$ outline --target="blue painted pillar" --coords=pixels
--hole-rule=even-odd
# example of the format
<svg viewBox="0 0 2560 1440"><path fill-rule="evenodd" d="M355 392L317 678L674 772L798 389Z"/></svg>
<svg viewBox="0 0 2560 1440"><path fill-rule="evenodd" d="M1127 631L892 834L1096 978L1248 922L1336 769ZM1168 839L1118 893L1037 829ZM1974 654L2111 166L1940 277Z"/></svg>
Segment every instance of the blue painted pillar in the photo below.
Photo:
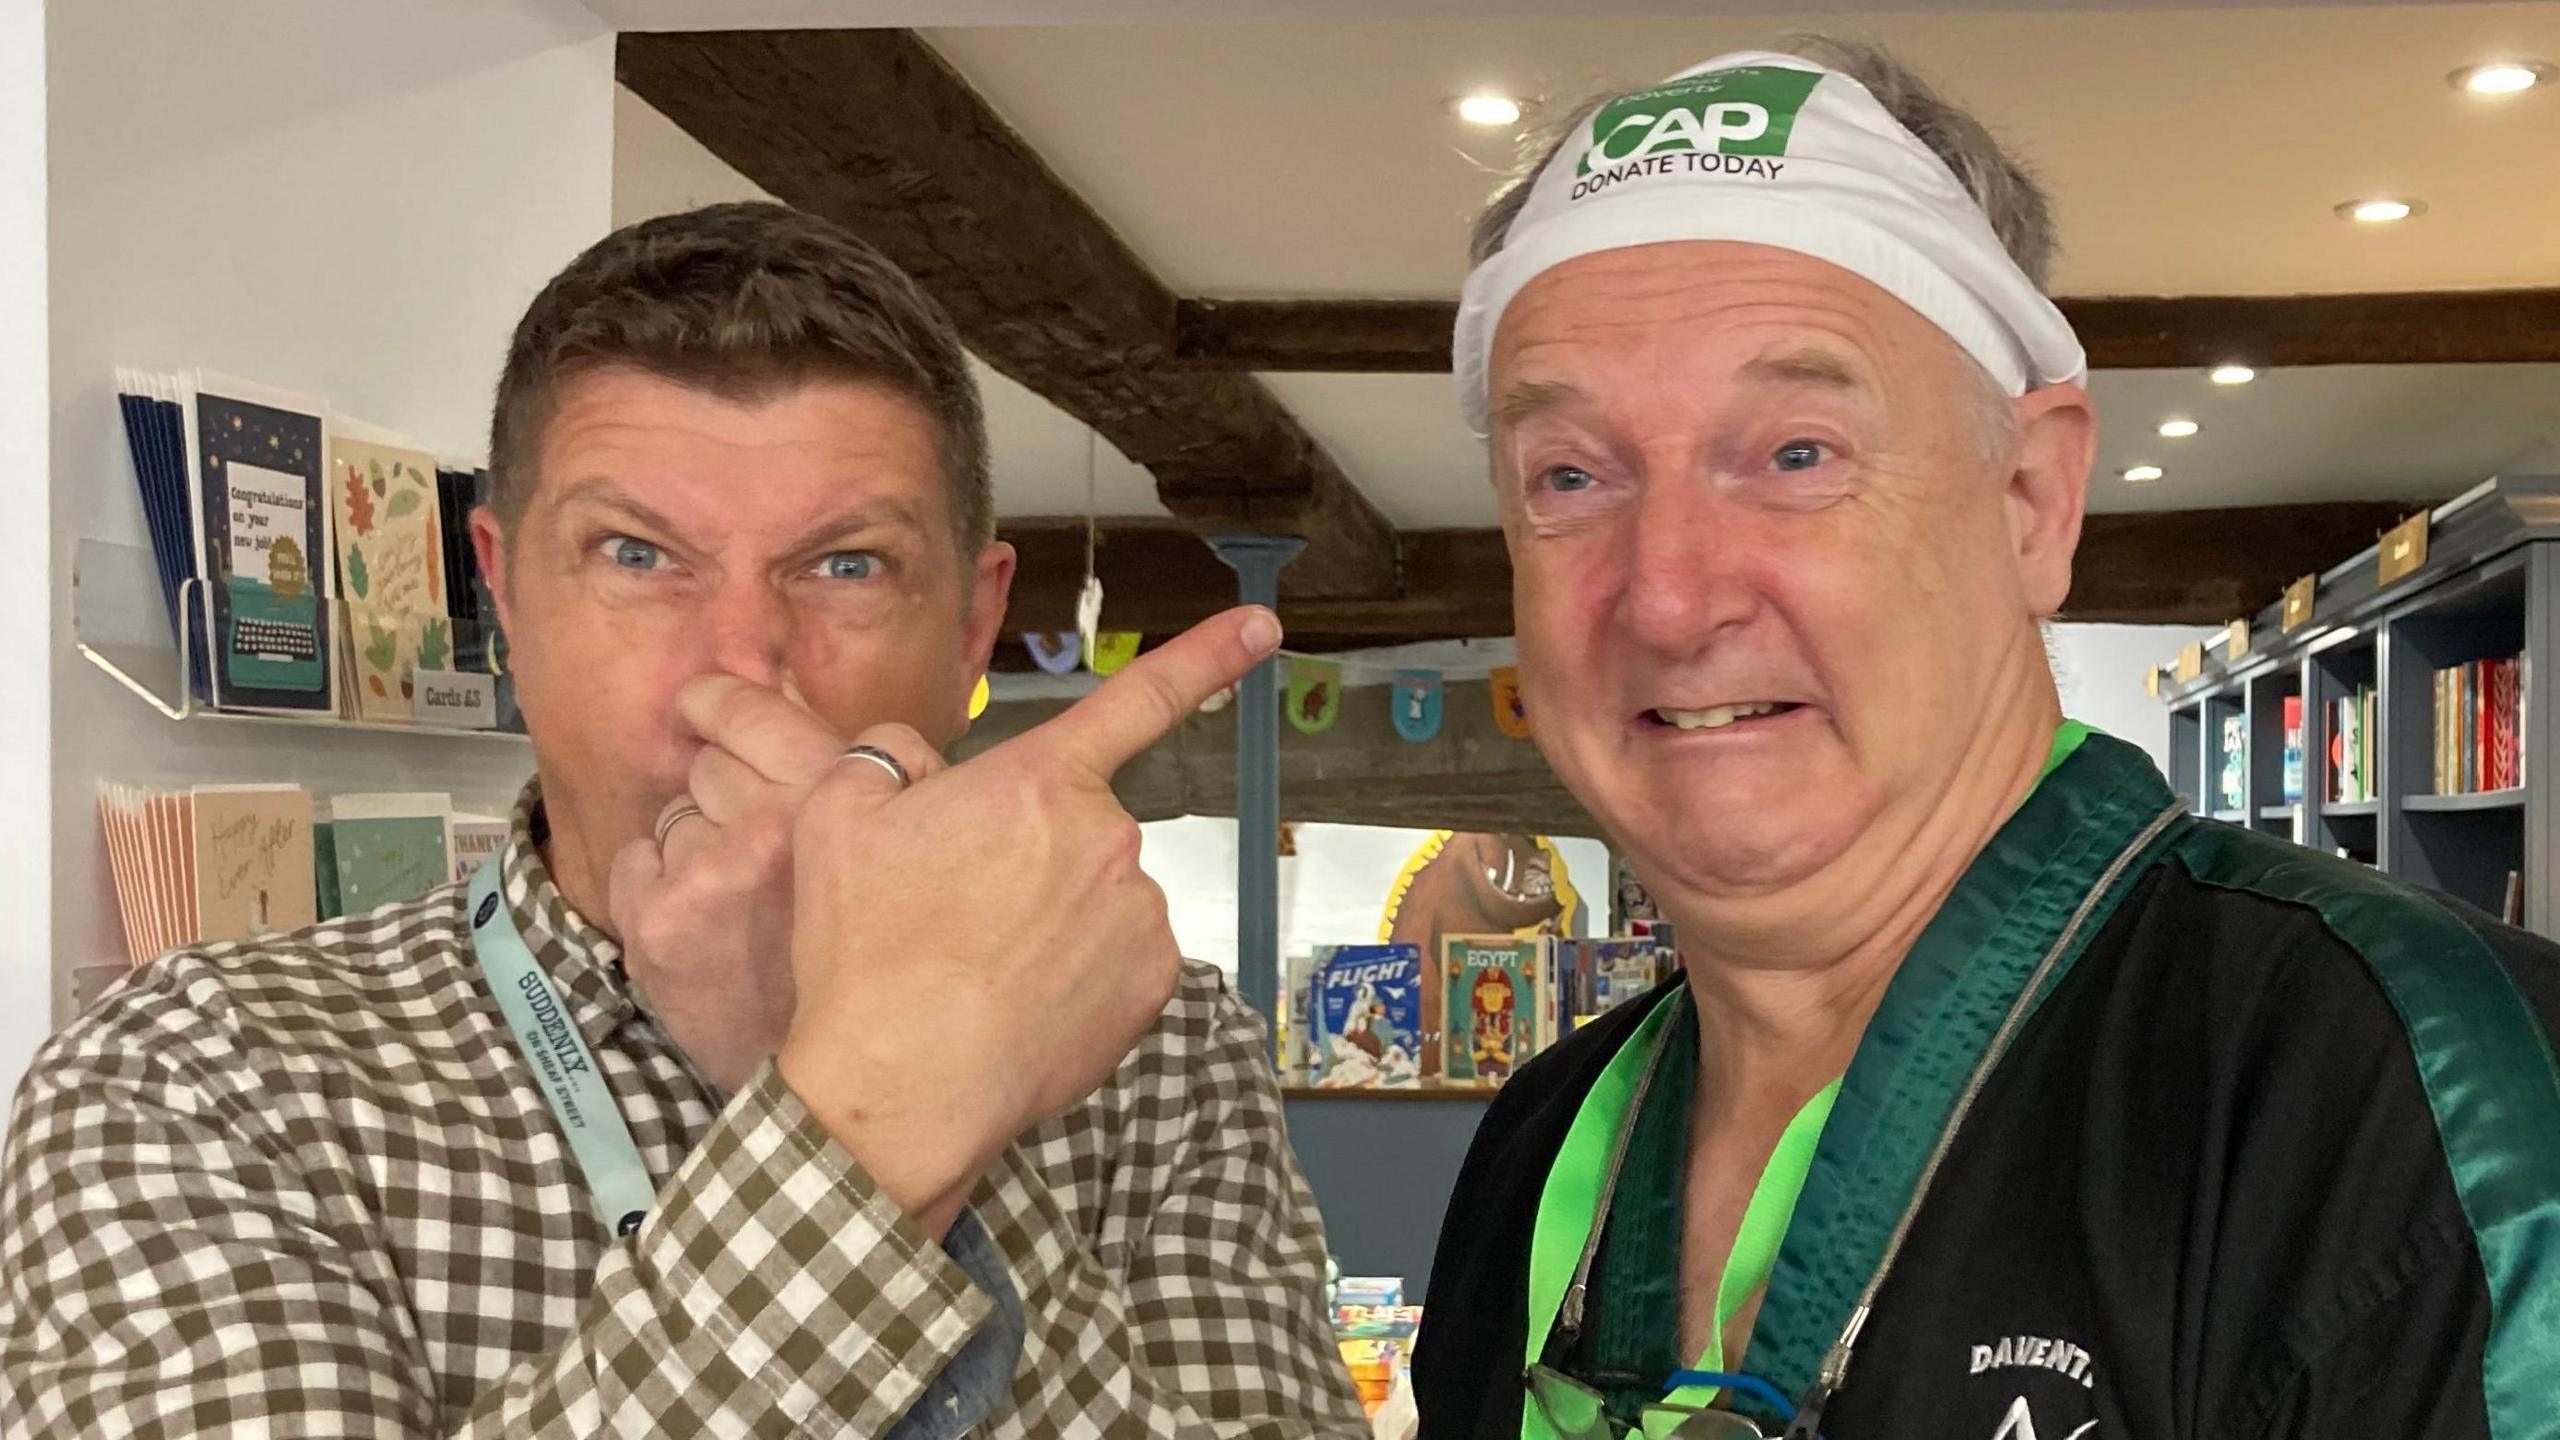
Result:
<svg viewBox="0 0 2560 1440"><path fill-rule="evenodd" d="M1237 706L1237 808L1238 832L1237 939L1239 986L1243 999L1269 1022L1269 1034L1276 1039L1278 966L1277 943L1278 710L1275 656L1250 671L1240 685ZM1209 538L1211 549L1238 574L1240 603L1276 607L1277 575L1305 546L1299 538L1232 533Z"/></svg>

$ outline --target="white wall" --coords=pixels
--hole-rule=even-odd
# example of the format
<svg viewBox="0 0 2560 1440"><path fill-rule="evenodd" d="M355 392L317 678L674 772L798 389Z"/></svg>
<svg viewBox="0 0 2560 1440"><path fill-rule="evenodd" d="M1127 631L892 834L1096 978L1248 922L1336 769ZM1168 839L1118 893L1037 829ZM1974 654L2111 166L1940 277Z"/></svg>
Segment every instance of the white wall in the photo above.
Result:
<svg viewBox="0 0 2560 1440"><path fill-rule="evenodd" d="M48 929L50 861L45 839L51 777L49 706L52 593L48 581L48 382L46 310L44 7L41 0L0 0L0 198L0 369L0 484L8 495L11 523L0 527L0 677L0 818L0 951L0 1081L12 1080L47 1030L51 967Z"/></svg>
<svg viewBox="0 0 2560 1440"><path fill-rule="evenodd" d="M544 280L608 227L611 179L612 37L576 0L226 0L220 6L150 0L56 0L42 53L49 86L53 593L67 623L73 555L81 537L145 543L110 378L112 365L202 366L324 396L338 409L407 432L456 459L483 454L489 399L512 323ZM448 788L475 805L503 804L530 769L530 751L501 743L162 720L79 658L60 623L52 647L52 949L56 978L122 950L94 807L98 781L298 779L319 790ZM50 1007L14 992L6 1009L41 1023ZM0 1049L0 1082L14 1090L21 1047ZM33 88L0 69L10 106ZM22 47L0 44L0 68L24 64Z"/></svg>
<svg viewBox="0 0 2560 1440"><path fill-rule="evenodd" d="M2167 766L2167 708L2144 691L2142 669L2172 660L2183 646L2217 633L2220 627L2089 624L2055 625L2049 648L2065 714L2145 749L2165 774Z"/></svg>

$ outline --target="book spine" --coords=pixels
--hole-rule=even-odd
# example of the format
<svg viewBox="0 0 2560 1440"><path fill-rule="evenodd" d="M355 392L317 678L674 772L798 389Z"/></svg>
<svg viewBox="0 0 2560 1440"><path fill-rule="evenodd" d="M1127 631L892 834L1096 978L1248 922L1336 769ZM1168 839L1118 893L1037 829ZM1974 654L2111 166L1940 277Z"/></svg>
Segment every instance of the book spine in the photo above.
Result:
<svg viewBox="0 0 2560 1440"><path fill-rule="evenodd" d="M2431 701L2432 723L2431 775L2434 792L2441 794L2444 788L2444 762L2446 754L2444 727L2446 714L2444 672L2439 669L2431 673Z"/></svg>
<svg viewBox="0 0 2560 1440"><path fill-rule="evenodd" d="M2378 766L2378 694L2372 687L2362 690L2363 710L2360 723L2363 752L2360 799L2370 801L2377 798L2379 789Z"/></svg>
<svg viewBox="0 0 2560 1440"><path fill-rule="evenodd" d="M2444 735L2442 743L2444 775L2439 787L2439 793L2452 794L2460 792L2461 718L2461 700L2462 678L2460 667L2447 667L2444 673L2444 693L2442 703Z"/></svg>
<svg viewBox="0 0 2560 1440"><path fill-rule="evenodd" d="M2480 667L2475 663L2467 663L2462 668L2462 793L2472 793L2480 790L2480 727L2478 723L2480 703Z"/></svg>
<svg viewBox="0 0 2560 1440"><path fill-rule="evenodd" d="M2469 667L2472 678L2466 717L2470 729L2468 753L2471 792L2490 790L2490 738L2487 718L2488 664L2480 661Z"/></svg>
<svg viewBox="0 0 2560 1440"><path fill-rule="evenodd" d="M1441 1013L1442 1019L1441 1074L1452 1083L1471 1083L1475 1075L1471 1047L1471 1020L1462 988L1463 976L1462 949L1453 941L1443 940L1436 979L1442 991Z"/></svg>
<svg viewBox="0 0 2560 1440"><path fill-rule="evenodd" d="M2500 788L2514 788L2521 785L2520 660L2510 658L2498 663L2499 692L2495 716L2497 769Z"/></svg>
<svg viewBox="0 0 2560 1440"><path fill-rule="evenodd" d="M2294 695L2285 697L2283 708L2284 753L2281 791L2284 804L2299 804L2305 797L2304 696Z"/></svg>

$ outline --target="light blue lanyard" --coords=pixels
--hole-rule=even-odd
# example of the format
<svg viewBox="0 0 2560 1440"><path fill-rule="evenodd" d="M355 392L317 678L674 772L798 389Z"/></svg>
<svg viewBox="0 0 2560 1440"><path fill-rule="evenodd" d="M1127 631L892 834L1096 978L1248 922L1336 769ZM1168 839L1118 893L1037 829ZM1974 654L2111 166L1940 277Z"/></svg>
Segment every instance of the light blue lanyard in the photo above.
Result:
<svg viewBox="0 0 2560 1440"><path fill-rule="evenodd" d="M635 1232L654 1199L654 1190L639 1152L568 1006L526 946L499 888L502 853L482 862L469 886L473 951L484 978L512 1030L521 1055L536 1078L587 1181L598 1218L619 1237Z"/></svg>

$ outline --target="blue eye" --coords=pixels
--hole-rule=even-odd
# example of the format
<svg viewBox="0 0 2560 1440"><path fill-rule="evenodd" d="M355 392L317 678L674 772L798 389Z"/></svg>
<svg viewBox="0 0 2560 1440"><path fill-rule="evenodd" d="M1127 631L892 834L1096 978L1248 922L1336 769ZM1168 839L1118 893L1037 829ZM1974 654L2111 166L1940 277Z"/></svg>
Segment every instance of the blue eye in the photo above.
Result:
<svg viewBox="0 0 2560 1440"><path fill-rule="evenodd" d="M1541 478L1546 489L1560 493L1574 493L1589 489L1596 484L1596 479L1587 471L1575 466L1558 466L1547 470Z"/></svg>
<svg viewBox="0 0 2560 1440"><path fill-rule="evenodd" d="M873 578L878 572L881 563L873 552L849 551L830 554L819 562L815 572L829 579L856 581Z"/></svg>
<svg viewBox="0 0 2560 1440"><path fill-rule="evenodd" d="M1819 443L1806 440L1790 441L1779 447L1773 455L1775 469L1785 472L1809 470L1818 466L1827 455L1827 448Z"/></svg>
<svg viewBox="0 0 2560 1440"><path fill-rule="evenodd" d="M638 571L649 571L661 568L666 558L663 551L657 546L625 536L615 536L604 541L600 548L602 554L617 567Z"/></svg>

